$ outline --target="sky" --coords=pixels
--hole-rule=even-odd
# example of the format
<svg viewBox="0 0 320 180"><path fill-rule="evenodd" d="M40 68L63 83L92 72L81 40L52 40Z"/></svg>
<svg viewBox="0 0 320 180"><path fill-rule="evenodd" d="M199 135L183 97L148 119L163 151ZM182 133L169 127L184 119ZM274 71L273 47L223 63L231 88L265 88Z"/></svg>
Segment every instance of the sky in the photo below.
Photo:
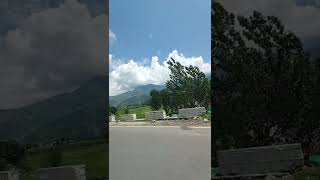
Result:
<svg viewBox="0 0 320 180"><path fill-rule="evenodd" d="M305 50L310 53L314 57L320 57L320 0L241 0L237 1L233 0L216 0L219 2L229 11L239 15L244 15L246 16L252 14L253 10L256 10L260 12L265 15L275 16L279 18L288 30L294 32L302 41L304 45Z"/></svg>
<svg viewBox="0 0 320 180"><path fill-rule="evenodd" d="M66 0L64 4L56 7L47 7L29 15L24 13L26 5L31 0L8 0L6 5L4 0L0 4L1 22L9 22L0 25L1 32L0 37L1 42L0 47L0 82L1 86L0 91L0 109L16 108L37 102L52 96L70 91L80 86L92 78L98 75L106 75L108 54L107 51L108 40L107 38L108 30L107 21L108 23L107 5L105 0L90 0L90 4L96 1L97 5L106 7L94 16L86 4L80 3L76 0ZM39 4L35 1L31 5L37 8ZM97 10L91 4L92 10Z"/></svg>
<svg viewBox="0 0 320 180"><path fill-rule="evenodd" d="M180 62L185 65L193 65L198 66L205 74L210 74L210 45L211 41L210 22L211 1L209 0L143 0L109 0L109 8L110 6L109 26L109 92L111 96L119 94L133 89L139 86L149 84L164 84L169 78L169 72L166 61L169 57L174 57Z"/></svg>
<svg viewBox="0 0 320 180"><path fill-rule="evenodd" d="M204 0L134 0L110 0L108 13L108 6L105 0L80 0L88 3L80 3L76 0L68 0L61 6L43 9L39 12L28 15L22 14L24 9L23 2L32 2L29 0L0 0L0 98L0 109L16 108L42 100L51 96L69 91L79 86L96 75L104 75L108 69L110 95L125 92L146 84L164 84L170 73L166 64L167 57L173 57L185 65L197 65L205 74L210 74L210 1ZM227 10L244 15L250 14L253 10L257 10L266 15L272 15L277 17L284 23L287 28L297 34L303 42L306 50L314 56L320 57L320 0L216 0L223 3ZM92 10L99 12L93 16ZM107 50L110 45L109 55Z"/></svg>

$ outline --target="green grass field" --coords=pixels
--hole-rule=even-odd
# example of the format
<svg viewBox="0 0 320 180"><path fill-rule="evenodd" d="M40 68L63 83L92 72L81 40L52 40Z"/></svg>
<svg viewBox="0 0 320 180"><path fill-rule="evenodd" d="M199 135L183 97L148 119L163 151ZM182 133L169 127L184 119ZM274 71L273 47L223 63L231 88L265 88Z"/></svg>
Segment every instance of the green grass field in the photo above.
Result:
<svg viewBox="0 0 320 180"><path fill-rule="evenodd" d="M62 159L61 166L68 165L86 164L86 174L88 180L98 180L107 179L108 162L108 158L107 153L108 149L107 144L105 140L101 140L97 141L83 142L82 143L67 145L60 146L62 154ZM45 148L41 149L30 151L28 151L27 156L27 165L31 170L35 170L39 168L44 168L49 166L47 161L49 154L49 150ZM31 178L26 175L21 178L23 180L28 180Z"/></svg>
<svg viewBox="0 0 320 180"><path fill-rule="evenodd" d="M306 168L302 169L304 170L299 171L294 174L294 179L301 180L320 180L320 167L308 167ZM214 168L211 169L213 175L217 173L215 172L218 172L218 170Z"/></svg>
<svg viewBox="0 0 320 180"><path fill-rule="evenodd" d="M129 113L131 114L135 114L137 115L137 119L141 119L144 118L144 113L147 112L152 111L151 107L149 106L131 106L127 107L129 108ZM122 108L118 110L118 116L122 116L121 115L125 114L125 108Z"/></svg>
<svg viewBox="0 0 320 180"><path fill-rule="evenodd" d="M300 171L295 174L295 179L302 180L320 180L320 167L310 167L306 168Z"/></svg>

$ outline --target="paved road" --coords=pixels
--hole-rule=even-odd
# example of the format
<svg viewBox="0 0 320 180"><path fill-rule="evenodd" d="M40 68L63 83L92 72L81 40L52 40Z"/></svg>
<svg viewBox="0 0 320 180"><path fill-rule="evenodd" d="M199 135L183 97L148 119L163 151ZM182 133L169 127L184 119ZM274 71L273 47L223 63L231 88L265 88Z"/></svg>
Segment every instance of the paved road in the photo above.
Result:
<svg viewBox="0 0 320 180"><path fill-rule="evenodd" d="M210 179L210 129L207 128L199 129L184 130L180 128L170 127L109 127L109 170L110 180L206 180Z"/></svg>

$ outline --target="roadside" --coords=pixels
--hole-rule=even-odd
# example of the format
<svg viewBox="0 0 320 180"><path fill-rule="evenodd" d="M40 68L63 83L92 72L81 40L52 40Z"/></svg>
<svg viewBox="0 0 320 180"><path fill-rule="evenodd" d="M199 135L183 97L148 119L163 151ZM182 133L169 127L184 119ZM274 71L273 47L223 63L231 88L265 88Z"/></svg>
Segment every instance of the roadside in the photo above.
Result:
<svg viewBox="0 0 320 180"><path fill-rule="evenodd" d="M92 140L79 142L72 144L64 144L57 146L59 154L53 154L49 147L44 147L32 149L27 150L26 158L24 163L26 168L21 171L20 178L22 180L32 180L35 171L40 168L47 168L52 167L51 163L56 161L57 165L55 166L65 166L83 164L86 166L86 180L102 180L108 178L108 174L106 170L109 166L108 153L108 144L105 139L98 139Z"/></svg>
<svg viewBox="0 0 320 180"><path fill-rule="evenodd" d="M211 127L211 123L210 121L196 120L167 120L149 121L144 121L140 120L142 121L123 121L113 122L109 122L109 126L172 126L189 127Z"/></svg>

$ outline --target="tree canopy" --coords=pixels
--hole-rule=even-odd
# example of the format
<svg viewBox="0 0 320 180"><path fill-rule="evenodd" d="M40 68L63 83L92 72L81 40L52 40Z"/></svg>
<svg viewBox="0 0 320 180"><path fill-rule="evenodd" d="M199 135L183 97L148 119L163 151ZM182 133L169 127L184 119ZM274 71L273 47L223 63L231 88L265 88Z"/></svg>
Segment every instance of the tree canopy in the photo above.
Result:
<svg viewBox="0 0 320 180"><path fill-rule="evenodd" d="M167 114L177 113L178 109L181 108L194 107L199 106L208 107L210 99L210 81L208 80L203 72L201 72L199 68L191 65L187 67L182 65L182 64L172 58L168 62L169 68L171 72L170 78L166 83L166 89L159 91L153 89L150 93L151 97L151 101L150 103L153 109L158 110L162 108L166 111Z"/></svg>
<svg viewBox="0 0 320 180"><path fill-rule="evenodd" d="M0 141L0 171L7 170L6 168L9 166L12 166L19 167L24 159L26 154L25 153L25 147L21 145L17 142L13 140L9 140L7 141Z"/></svg>
<svg viewBox="0 0 320 180"><path fill-rule="evenodd" d="M305 153L314 150L314 144L319 141L320 127L318 110L320 105L313 101L316 96L319 100L319 88L319 81L315 82L317 72L310 62L310 56L304 51L302 43L296 35L285 28L278 18L271 16L265 16L255 10L249 17L235 15L225 10L221 4L213 1L212 8L212 35L211 44L212 50L211 54L213 74L213 85L212 89L215 120L213 124L218 149L237 148L284 143L301 142Z"/></svg>

